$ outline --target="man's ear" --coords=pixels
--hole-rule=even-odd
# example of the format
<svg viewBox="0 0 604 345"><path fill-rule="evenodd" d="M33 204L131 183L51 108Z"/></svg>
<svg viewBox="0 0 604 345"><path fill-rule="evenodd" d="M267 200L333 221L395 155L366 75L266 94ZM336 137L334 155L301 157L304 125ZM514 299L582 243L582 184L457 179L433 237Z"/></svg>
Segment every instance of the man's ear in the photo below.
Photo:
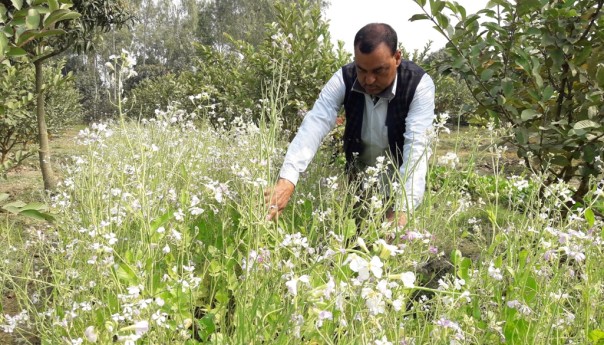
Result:
<svg viewBox="0 0 604 345"><path fill-rule="evenodd" d="M396 66L398 67L400 64L402 60L402 54L400 50L397 50L395 53Z"/></svg>

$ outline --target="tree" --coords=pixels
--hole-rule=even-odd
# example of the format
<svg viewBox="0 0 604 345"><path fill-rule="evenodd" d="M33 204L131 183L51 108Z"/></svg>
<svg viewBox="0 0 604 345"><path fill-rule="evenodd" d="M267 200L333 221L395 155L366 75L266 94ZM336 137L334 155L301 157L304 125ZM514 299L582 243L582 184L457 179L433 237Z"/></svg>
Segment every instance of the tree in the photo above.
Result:
<svg viewBox="0 0 604 345"><path fill-rule="evenodd" d="M201 43L205 45L217 47L221 49L227 47L231 44L231 40L224 36L225 33L236 40L242 40L254 46L261 45L265 37L265 25L277 21L278 14L274 6L278 3L283 3L298 4L300 1L286 0L288 1L274 0L216 0L212 1L203 1L200 7L198 34L201 38ZM329 2L318 0L310 0L309 3L318 5L321 10L327 6Z"/></svg>
<svg viewBox="0 0 604 345"><path fill-rule="evenodd" d="M228 114L244 114L252 111L254 103L264 98L277 87L285 104L282 112L283 128L292 132L297 129L307 111L311 107L325 82L344 64L350 61L350 55L343 50L343 43L336 50L331 42L328 26L321 14L321 9L317 2L303 0L295 2L284 1L275 3L276 18L274 22L267 23L262 42L256 46L249 42L236 39L227 34L230 49L221 49L215 46L200 46L199 51L201 57L199 62L196 85L211 86L210 98L218 104L216 112L228 122L234 117ZM252 115L258 120L258 113ZM240 111L228 111L233 108Z"/></svg>
<svg viewBox="0 0 604 345"><path fill-rule="evenodd" d="M558 181L578 181L574 199L581 200L589 190L590 179L601 173L604 144L604 76L604 38L602 9L604 0L526 0L522 1L496 0L490 1L487 8L469 16L463 7L454 2L429 0L430 10L424 9L424 13L414 15L411 20L431 20L438 31L448 39L447 50L449 58L442 68L459 74L464 78L478 104L478 111L494 120L509 123L513 127L518 154L533 171L547 173L546 185ZM444 9L449 9L459 22L453 27L450 17L444 14ZM427 0L414 0L423 9Z"/></svg>
<svg viewBox="0 0 604 345"><path fill-rule="evenodd" d="M475 109L476 105L471 93L464 81L458 74L445 70L443 74L442 66L447 66L446 63L448 56L444 48L431 53L429 52L431 47L432 42L428 42L422 50L416 50L412 53L408 52L400 43L399 45L403 58L413 61L422 67L432 77L436 87L437 92L435 96L435 114L449 114L456 125L458 122L466 122L466 117Z"/></svg>
<svg viewBox="0 0 604 345"><path fill-rule="evenodd" d="M35 70L36 113L38 125L39 156L45 191L56 188L56 181L51 165L44 101L43 77L42 66L45 61L71 48L78 52L84 52L92 49L93 38L97 30L106 31L115 26L121 25L130 18L120 0L77 0L73 2L66 0L27 0L25 4L22 0L4 0L0 5L0 22L4 28L0 35L0 60L6 57L19 62L33 63Z"/></svg>

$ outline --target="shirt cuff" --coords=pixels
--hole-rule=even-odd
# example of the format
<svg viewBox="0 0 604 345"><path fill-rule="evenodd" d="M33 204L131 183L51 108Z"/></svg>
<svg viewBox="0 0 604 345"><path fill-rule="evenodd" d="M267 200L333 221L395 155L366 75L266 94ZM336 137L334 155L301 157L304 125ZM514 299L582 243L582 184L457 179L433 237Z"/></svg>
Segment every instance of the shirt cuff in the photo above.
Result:
<svg viewBox="0 0 604 345"><path fill-rule="evenodd" d="M279 177L282 178L286 179L294 184L294 186L298 184L297 183L299 179L300 174L296 169L294 166L288 164L284 164L281 169L279 173Z"/></svg>

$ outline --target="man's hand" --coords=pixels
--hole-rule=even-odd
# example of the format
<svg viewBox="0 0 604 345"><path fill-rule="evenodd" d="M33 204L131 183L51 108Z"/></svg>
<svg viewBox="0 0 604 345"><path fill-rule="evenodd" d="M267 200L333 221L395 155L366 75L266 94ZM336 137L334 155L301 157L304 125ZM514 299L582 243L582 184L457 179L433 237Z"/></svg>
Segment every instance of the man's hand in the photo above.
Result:
<svg viewBox="0 0 604 345"><path fill-rule="evenodd" d="M280 177L274 187L268 188L264 191L264 195L265 203L268 209L268 213L265 220L272 220L276 219L283 211L287 205L295 189L295 185L290 181Z"/></svg>
<svg viewBox="0 0 604 345"><path fill-rule="evenodd" d="M407 218L406 213L402 212L398 212L398 218L397 225L401 227L404 227L407 223ZM386 214L386 217L387 221L394 222L395 218L394 220L396 214L393 209L389 209Z"/></svg>

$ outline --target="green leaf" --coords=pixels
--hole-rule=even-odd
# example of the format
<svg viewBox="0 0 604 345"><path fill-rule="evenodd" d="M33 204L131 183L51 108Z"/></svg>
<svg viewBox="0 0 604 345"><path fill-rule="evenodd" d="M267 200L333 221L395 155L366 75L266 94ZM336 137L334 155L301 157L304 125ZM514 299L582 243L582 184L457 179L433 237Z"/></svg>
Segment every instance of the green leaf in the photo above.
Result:
<svg viewBox="0 0 604 345"><path fill-rule="evenodd" d="M526 110L522 111L521 116L522 121L528 121L540 116L542 114L540 114L536 111L532 109L524 109Z"/></svg>
<svg viewBox="0 0 604 345"><path fill-rule="evenodd" d="M587 222L589 227L593 227L595 223L595 215L592 209L590 208L586 208L584 214L585 219Z"/></svg>
<svg viewBox="0 0 604 345"><path fill-rule="evenodd" d="M515 134L517 142L522 145L526 145L528 142L529 136L528 129L524 127L520 127L515 130Z"/></svg>
<svg viewBox="0 0 604 345"><path fill-rule="evenodd" d="M0 31L0 59L4 57L4 56L7 52L8 48L8 40L2 31L1 33Z"/></svg>
<svg viewBox="0 0 604 345"><path fill-rule="evenodd" d="M35 9L29 9L28 12L26 20L26 27L28 30L37 29L40 23L40 16L39 12Z"/></svg>
<svg viewBox="0 0 604 345"><path fill-rule="evenodd" d="M502 83L502 89L503 93L506 98L510 98L514 89L514 85L513 81L508 78L506 78Z"/></svg>
<svg viewBox="0 0 604 345"><path fill-rule="evenodd" d="M7 193L0 193L0 202L2 202L8 199L11 196Z"/></svg>
<svg viewBox="0 0 604 345"><path fill-rule="evenodd" d="M445 1L435 0L430 0L431 10L431 14L434 16L438 15L436 14L441 14L441 12L444 8L446 4Z"/></svg>
<svg viewBox="0 0 604 345"><path fill-rule="evenodd" d="M6 17L7 10L4 4L0 3L0 23L5 23L8 19L7 15Z"/></svg>
<svg viewBox="0 0 604 345"><path fill-rule="evenodd" d="M495 71L492 69L485 69L481 74L481 80L484 81L489 81L493 76Z"/></svg>
<svg viewBox="0 0 604 345"><path fill-rule="evenodd" d="M118 268L116 273L119 280L123 282L131 285L135 285L137 281L137 277L135 273L129 265L125 263L121 263Z"/></svg>
<svg viewBox="0 0 604 345"><path fill-rule="evenodd" d="M412 22L414 21L423 20L427 20L431 18L427 15L425 14L415 14L408 20Z"/></svg>
<svg viewBox="0 0 604 345"><path fill-rule="evenodd" d="M66 31L61 29L54 29L50 30L47 30L43 31L36 35L37 40L38 39L51 36L55 36L62 35L66 33Z"/></svg>
<svg viewBox="0 0 604 345"><path fill-rule="evenodd" d="M534 299L538 292L538 287L537 282L535 278L531 276L527 276L525 280L524 279L523 293L523 297L525 301L525 302L529 303Z"/></svg>
<svg viewBox="0 0 604 345"><path fill-rule="evenodd" d="M37 30L28 30L21 34L16 42L17 46L22 46L31 39L34 38L38 34Z"/></svg>
<svg viewBox="0 0 604 345"><path fill-rule="evenodd" d="M601 126L600 124L591 120L583 120L574 124L573 129L578 130L589 128L596 128Z"/></svg>
<svg viewBox="0 0 604 345"><path fill-rule="evenodd" d="M465 280L466 282L470 282L470 277L469 273L472 263L471 259L467 258L463 258L459 266L458 272L457 273L460 278Z"/></svg>
<svg viewBox="0 0 604 345"><path fill-rule="evenodd" d="M82 16L80 14L76 12L70 12L66 14L62 15L58 21L63 21L76 19Z"/></svg>
<svg viewBox="0 0 604 345"><path fill-rule="evenodd" d="M198 331L198 335L205 341L211 336L211 334L215 332L216 328L214 321L214 315L210 313L206 314L202 318L197 321L199 327Z"/></svg>
<svg viewBox="0 0 604 345"><path fill-rule="evenodd" d="M25 56L27 55L27 53L24 49L17 47L10 47L8 52L6 55L13 58Z"/></svg>
<svg viewBox="0 0 604 345"><path fill-rule="evenodd" d="M18 213L21 215L31 218L39 220L52 221L55 219L53 215L33 209L27 209L29 210L24 210Z"/></svg>
<svg viewBox="0 0 604 345"><path fill-rule="evenodd" d="M542 101L546 102L546 101L550 100L554 93L554 90L552 86L550 85L549 85L545 87L542 94Z"/></svg>
<svg viewBox="0 0 604 345"><path fill-rule="evenodd" d="M518 0L517 3L517 10L519 15L523 15L534 11L540 9L541 5L541 3L537 0Z"/></svg>
<svg viewBox="0 0 604 345"><path fill-rule="evenodd" d="M426 4L426 0L416 0L416 1L420 6L424 7Z"/></svg>
<svg viewBox="0 0 604 345"><path fill-rule="evenodd" d="M602 344L604 341L604 331L597 329L591 331L588 336L590 341L591 341L596 345Z"/></svg>
<svg viewBox="0 0 604 345"><path fill-rule="evenodd" d="M601 88L604 88L604 65L602 65L598 67L596 75L596 80L598 84Z"/></svg>
<svg viewBox="0 0 604 345"><path fill-rule="evenodd" d="M172 219L173 215L174 215L174 211L170 211L153 220L150 225L151 227L151 232L154 233L161 226L171 219Z"/></svg>
<svg viewBox="0 0 604 345"><path fill-rule="evenodd" d="M33 202L27 204L20 208L23 210L30 210L43 211L47 209L47 207L45 204L38 202Z"/></svg>
<svg viewBox="0 0 604 345"><path fill-rule="evenodd" d="M460 264L462 259L463 259L463 256L460 250L456 249L457 250L452 251L450 255L451 262L456 265Z"/></svg>
<svg viewBox="0 0 604 345"><path fill-rule="evenodd" d="M555 155L550 161L551 164L563 167L568 166L570 163L569 159L564 156L560 155Z"/></svg>
<svg viewBox="0 0 604 345"><path fill-rule="evenodd" d="M11 0L12 3L14 7L18 10L20 10L21 9L23 4L23 0Z"/></svg>
<svg viewBox="0 0 604 345"><path fill-rule="evenodd" d="M12 208L18 211L20 211L22 207L26 205L23 201L18 200L4 205L3 208L5 209Z"/></svg>
<svg viewBox="0 0 604 345"><path fill-rule="evenodd" d="M62 16L70 12L69 10L64 9L60 9L51 13L44 19L43 24L44 27L47 28L49 27L60 20L61 16Z"/></svg>
<svg viewBox="0 0 604 345"><path fill-rule="evenodd" d="M58 10L59 8L59 4L57 0L48 0L49 9L52 11Z"/></svg>

